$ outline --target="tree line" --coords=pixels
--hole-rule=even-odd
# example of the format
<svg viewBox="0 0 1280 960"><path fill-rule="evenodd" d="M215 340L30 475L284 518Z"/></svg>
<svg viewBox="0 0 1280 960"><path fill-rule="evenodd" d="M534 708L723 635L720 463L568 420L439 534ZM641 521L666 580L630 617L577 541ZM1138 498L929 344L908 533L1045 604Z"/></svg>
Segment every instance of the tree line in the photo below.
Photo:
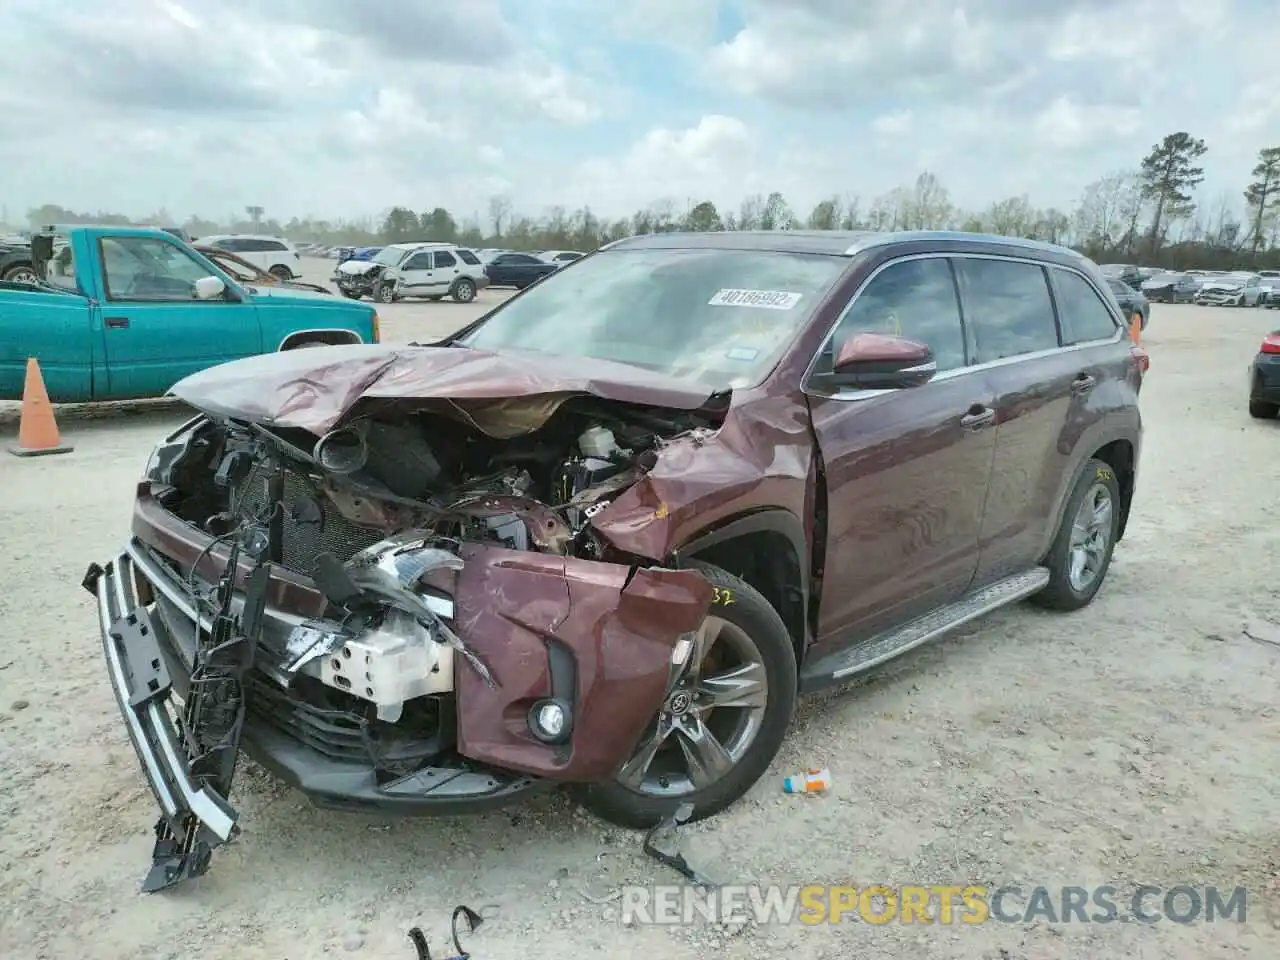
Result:
<svg viewBox="0 0 1280 960"><path fill-rule="evenodd" d="M407 206L394 206L381 217L350 220L292 218L286 222L266 217L261 207L250 208L251 218L229 217L222 223L191 216L181 225L196 236L227 232L258 232L331 245L371 245L414 240L454 241L467 246L523 250L568 249L587 251L625 236L670 231L722 231L757 229L862 229L875 230L954 229L1022 237L1072 246L1100 262L1127 262L1174 269L1280 268L1280 146L1260 150L1250 181L1243 187L1243 207L1228 193L1209 206L1196 202L1193 195L1204 179L1205 142L1186 132L1174 132L1157 142L1136 168L1112 172L1089 184L1072 210L1035 207L1027 196L1009 196L980 211L963 211L952 202L949 191L935 174L923 171L914 182L864 203L858 196L831 196L802 217L779 192L746 197L735 210L721 210L712 201L689 202L682 211L674 200L662 199L626 218L602 218L586 207L573 211L554 206L539 218L518 213L508 196L491 197L486 214L459 218L444 206L417 213ZM29 212L30 225L83 222L176 224L164 209L140 220L113 213L82 213L47 204Z"/></svg>

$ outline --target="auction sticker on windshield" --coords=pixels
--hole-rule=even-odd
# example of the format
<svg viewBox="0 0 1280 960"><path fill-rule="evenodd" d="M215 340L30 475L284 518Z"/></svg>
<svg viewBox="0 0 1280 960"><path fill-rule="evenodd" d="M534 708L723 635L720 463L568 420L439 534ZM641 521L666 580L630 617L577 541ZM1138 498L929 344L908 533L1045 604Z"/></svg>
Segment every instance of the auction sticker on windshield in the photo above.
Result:
<svg viewBox="0 0 1280 960"><path fill-rule="evenodd" d="M743 289L721 289L708 301L708 305L727 306L740 306L779 310L792 310L802 298L802 294L794 292Z"/></svg>

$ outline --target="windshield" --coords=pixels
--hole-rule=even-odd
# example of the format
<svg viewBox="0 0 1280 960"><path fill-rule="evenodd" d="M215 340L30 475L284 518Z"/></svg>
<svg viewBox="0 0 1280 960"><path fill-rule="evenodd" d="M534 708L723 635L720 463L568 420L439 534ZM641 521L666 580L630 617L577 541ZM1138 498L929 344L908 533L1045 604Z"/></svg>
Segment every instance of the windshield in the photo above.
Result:
<svg viewBox="0 0 1280 960"><path fill-rule="evenodd" d="M383 249L372 259L375 263L386 266L396 266L404 255L409 251L399 248L388 247Z"/></svg>
<svg viewBox="0 0 1280 960"><path fill-rule="evenodd" d="M1167 273L1163 274L1159 274L1151 278L1148 282L1152 284L1167 283L1176 283L1186 279L1186 275L1175 273Z"/></svg>
<svg viewBox="0 0 1280 960"><path fill-rule="evenodd" d="M755 385L765 377L849 262L841 257L760 251L705 249L623 250L601 252L551 275L496 310L461 342L470 347L486 350L518 349L554 355L622 362L708 385L717 390Z"/></svg>

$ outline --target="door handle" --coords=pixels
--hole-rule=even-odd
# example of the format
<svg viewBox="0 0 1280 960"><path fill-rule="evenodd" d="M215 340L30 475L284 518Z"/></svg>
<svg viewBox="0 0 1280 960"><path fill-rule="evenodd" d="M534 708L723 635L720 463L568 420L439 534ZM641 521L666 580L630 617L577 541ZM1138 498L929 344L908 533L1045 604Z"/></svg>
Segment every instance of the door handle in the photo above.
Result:
<svg viewBox="0 0 1280 960"><path fill-rule="evenodd" d="M1086 392L1096 385L1096 379L1094 376L1082 373L1073 380L1071 386L1073 392L1080 393Z"/></svg>
<svg viewBox="0 0 1280 960"><path fill-rule="evenodd" d="M962 417L960 422L964 427L975 430L991 424L995 419L995 411L989 407L975 405L971 408L969 413Z"/></svg>
<svg viewBox="0 0 1280 960"><path fill-rule="evenodd" d="M105 323L106 327L112 329L121 329L129 327L129 318L125 317L117 316L115 317L105 317Z"/></svg>

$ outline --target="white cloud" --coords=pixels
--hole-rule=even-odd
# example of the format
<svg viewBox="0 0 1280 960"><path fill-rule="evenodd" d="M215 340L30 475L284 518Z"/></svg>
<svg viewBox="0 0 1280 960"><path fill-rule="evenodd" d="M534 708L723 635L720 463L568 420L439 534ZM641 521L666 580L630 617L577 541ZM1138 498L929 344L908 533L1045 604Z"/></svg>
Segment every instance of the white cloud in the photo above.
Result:
<svg viewBox="0 0 1280 960"><path fill-rule="evenodd" d="M59 5L39 0L8 0L0 84L0 166L5 172L2 200L12 214L50 201L79 209L223 216L258 203L274 216L375 214L393 204L479 212L493 192L509 192L518 209L588 205L601 215L618 216L666 197L680 205L705 198L734 207L743 195L780 190L801 213L826 195L882 193L929 167L966 206L1026 191L1033 203L1069 206L1087 182L1110 170L1133 166L1166 133L1184 129L1207 141L1205 196L1240 192L1260 148L1280 144L1273 50L1280 49L1280 23L1271 0L858 0L634 0L602 15L588 0L421 2L352 6L348 0L113 0Z"/></svg>
<svg viewBox="0 0 1280 960"><path fill-rule="evenodd" d="M655 41L677 48L696 49L710 45L713 40L719 14L719 0L632 0L615 5L612 15L611 27L620 35L632 39Z"/></svg>
<svg viewBox="0 0 1280 960"><path fill-rule="evenodd" d="M876 117L872 122L871 127L874 132L888 137L899 137L908 133L913 129L914 115L911 110L903 109Z"/></svg>
<svg viewBox="0 0 1280 960"><path fill-rule="evenodd" d="M757 145L746 125L737 118L719 115L707 115L687 129L654 128L648 132L620 156L588 159L579 165L571 179L574 193L585 203L592 196L609 196L613 202L609 206L618 210L640 209L657 200L674 199L682 204L693 197L695 202L709 196L723 203L747 191L751 185L756 159Z"/></svg>

